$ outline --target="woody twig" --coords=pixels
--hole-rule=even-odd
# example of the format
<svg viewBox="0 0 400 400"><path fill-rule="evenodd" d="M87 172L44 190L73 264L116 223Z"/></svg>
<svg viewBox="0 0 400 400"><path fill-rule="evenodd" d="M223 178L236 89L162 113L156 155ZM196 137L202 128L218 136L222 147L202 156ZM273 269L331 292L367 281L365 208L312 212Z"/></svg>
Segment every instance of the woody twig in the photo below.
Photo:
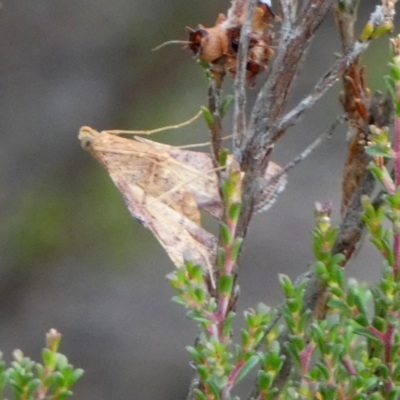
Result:
<svg viewBox="0 0 400 400"><path fill-rule="evenodd" d="M278 137L274 127L280 121L285 108L295 79L301 67L301 61L304 56L317 29L329 11L333 3L333 0L309 0L299 15L295 19L290 1L283 0L280 2L282 11L282 27L280 40L276 56L269 76L259 93L251 114L248 131L245 139L239 149L235 149L235 153L241 161L242 168L246 173L243 184L242 212L238 230L238 234L244 237L247 231L253 210L253 186L268 164L269 159L272 149L269 139L273 136ZM320 98L334 82L344 65L335 64L337 68L329 77L333 78L321 82L322 87L316 87L319 94L315 96ZM302 109L299 116L309 107L304 101L298 107Z"/></svg>
<svg viewBox="0 0 400 400"><path fill-rule="evenodd" d="M233 141L236 148L239 148L245 136L246 130L246 73L248 58L248 51L250 38L251 26L255 8L257 4L257 0L249 0L245 17L241 30L238 57L237 70L234 82L234 116L233 137Z"/></svg>

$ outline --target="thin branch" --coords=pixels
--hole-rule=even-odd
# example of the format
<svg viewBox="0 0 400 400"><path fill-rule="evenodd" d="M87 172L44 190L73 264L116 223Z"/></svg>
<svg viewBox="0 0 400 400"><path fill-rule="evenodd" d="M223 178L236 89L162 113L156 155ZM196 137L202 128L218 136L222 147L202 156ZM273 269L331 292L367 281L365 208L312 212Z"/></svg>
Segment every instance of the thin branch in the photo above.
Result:
<svg viewBox="0 0 400 400"><path fill-rule="evenodd" d="M246 172L243 182L241 215L237 232L238 236L245 237L253 211L254 203L254 193L253 186L263 174L268 164L268 158L273 149L263 145L270 133L271 127L278 122L286 106L293 83L300 69L301 61L309 47L312 38L333 4L335 0L309 0L310 7L304 9L294 25L284 21L282 33L276 57L272 66L270 75L258 95L252 111L248 131L239 151L235 153L236 159L240 160L242 168ZM282 6L286 5L281 0Z"/></svg>
<svg viewBox="0 0 400 400"><path fill-rule="evenodd" d="M335 0L309 0L309 7L305 9L299 17L295 25L288 23L289 16L285 17L283 24L282 34L276 58L273 64L270 76L258 95L257 99L253 108L250 121L249 132L246 142L242 145L241 149L244 153L244 158L253 152L252 142L259 141L259 137L268 134L269 129L277 120L281 115L285 107L294 81L299 71L302 59L308 49L315 32L325 17ZM282 0L283 10L287 7ZM289 13L289 9L285 12Z"/></svg>
<svg viewBox="0 0 400 400"><path fill-rule="evenodd" d="M255 9L257 5L258 0L248 0L248 5L243 24L241 29L239 50L238 53L237 70L234 82L234 115L233 138L233 142L234 148L239 148L244 138L246 130L246 75L248 54L249 42L249 35L251 31L251 26Z"/></svg>
<svg viewBox="0 0 400 400"><path fill-rule="evenodd" d="M271 177L270 181L276 181L284 174L306 159L310 154L326 140L331 138L334 132L338 126L346 119L343 115L336 118L331 127L321 134L304 150L297 157L287 164L285 166L281 171L272 177Z"/></svg>
<svg viewBox="0 0 400 400"><path fill-rule="evenodd" d="M312 92L307 96L294 108L285 115L280 120L271 132L271 133L275 132L275 134L267 141L273 143L276 139L276 134L281 131L285 131L290 127L297 123L304 113L307 110L313 106L327 91L338 79L340 74L368 47L369 42L359 43L361 42L356 42L345 55L338 59L334 64L322 77L315 86Z"/></svg>
<svg viewBox="0 0 400 400"><path fill-rule="evenodd" d="M209 79L208 98L208 108L213 116L213 124L209 127L211 135L211 143L213 158L213 162L215 168L219 165L218 161L219 155L221 148L221 143L223 135L222 125L220 113L221 95L221 89L222 79L217 82L213 79Z"/></svg>

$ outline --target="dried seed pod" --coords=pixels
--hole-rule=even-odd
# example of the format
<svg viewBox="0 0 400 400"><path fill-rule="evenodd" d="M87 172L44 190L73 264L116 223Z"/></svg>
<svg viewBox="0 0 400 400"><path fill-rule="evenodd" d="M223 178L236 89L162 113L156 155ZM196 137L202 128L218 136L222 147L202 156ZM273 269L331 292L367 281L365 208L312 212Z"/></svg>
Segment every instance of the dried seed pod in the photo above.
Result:
<svg viewBox="0 0 400 400"><path fill-rule="evenodd" d="M227 20L224 14L219 15L214 26L209 28L199 25L197 30L188 28L190 44L186 47L191 50L199 60L207 62L211 64L211 70L218 69L218 79L226 73L233 77L235 76L237 68L237 56L239 49L241 30L245 15L243 10L241 14L237 15L233 19ZM249 48L248 52L247 75L247 84L252 88L255 83L255 77L260 73L266 70L268 61L274 54L274 52L271 48L272 36L268 29L271 27L270 22L276 18L271 9L271 5L269 1L265 0L259 2L255 10L251 27Z"/></svg>

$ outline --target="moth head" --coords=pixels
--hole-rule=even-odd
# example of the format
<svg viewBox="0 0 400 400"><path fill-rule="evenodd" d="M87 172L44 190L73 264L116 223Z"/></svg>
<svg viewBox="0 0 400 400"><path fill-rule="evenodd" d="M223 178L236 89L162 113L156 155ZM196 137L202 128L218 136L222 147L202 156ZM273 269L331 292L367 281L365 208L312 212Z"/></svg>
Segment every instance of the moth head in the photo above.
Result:
<svg viewBox="0 0 400 400"><path fill-rule="evenodd" d="M93 129L88 126L84 126L80 128L78 138L80 140L82 148L87 151L89 151L92 149L93 143L95 136L99 134L100 133Z"/></svg>

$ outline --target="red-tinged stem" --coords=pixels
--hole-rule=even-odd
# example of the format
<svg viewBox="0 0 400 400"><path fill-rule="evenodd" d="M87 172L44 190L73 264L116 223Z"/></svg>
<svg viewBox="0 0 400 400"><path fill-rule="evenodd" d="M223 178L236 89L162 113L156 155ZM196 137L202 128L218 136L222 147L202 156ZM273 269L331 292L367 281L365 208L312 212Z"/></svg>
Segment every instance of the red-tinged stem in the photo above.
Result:
<svg viewBox="0 0 400 400"><path fill-rule="evenodd" d="M232 259L232 253L236 231L237 221L228 220L228 223L227 223L230 235L232 239L231 243L227 245L226 250L226 260L224 268L224 275L231 275L234 267L235 262Z"/></svg>
<svg viewBox="0 0 400 400"><path fill-rule="evenodd" d="M394 244L393 242L394 248L394 259L393 272L395 280L397 281L398 273L399 273L400 259L400 233L395 232L394 235Z"/></svg>
<svg viewBox="0 0 400 400"><path fill-rule="evenodd" d="M244 365L244 360L240 360L235 366L228 378L228 381L224 389L223 389L221 394L222 400L228 399L230 394L230 392L236 380Z"/></svg>
<svg viewBox="0 0 400 400"><path fill-rule="evenodd" d="M229 231L230 237L232 238L232 242L225 246L225 264L223 268L222 275L227 276L232 275L235 263L232 258L232 254L236 229L236 221L232 221L228 219L227 224ZM216 313L216 319L219 324L219 330L222 335L222 325L225 319L228 310L231 294L224 293L219 295L218 307Z"/></svg>
<svg viewBox="0 0 400 400"><path fill-rule="evenodd" d="M389 175L385 169L382 179L382 182L384 185L386 189L389 194L394 195L396 191L396 186Z"/></svg>
<svg viewBox="0 0 400 400"><path fill-rule="evenodd" d="M357 374L357 372L349 356L346 356L342 358L342 362L346 369L349 375L356 376Z"/></svg>
<svg viewBox="0 0 400 400"><path fill-rule="evenodd" d="M218 336L218 330L217 325L213 324L211 324L206 330L209 336L215 338L219 337Z"/></svg>
<svg viewBox="0 0 400 400"><path fill-rule="evenodd" d="M390 362L391 362L390 358L390 354L392 347L393 338L394 330L395 330L393 325L389 324L383 338L384 342L385 350L385 361L390 371Z"/></svg>
<svg viewBox="0 0 400 400"><path fill-rule="evenodd" d="M373 326L369 326L367 330L377 338L382 341L386 340L385 339L385 334L381 332Z"/></svg>
<svg viewBox="0 0 400 400"><path fill-rule="evenodd" d="M395 182L396 190L399 190L400 186L400 118L396 116L395 125L395 141L394 152L395 156L394 158L394 162ZM395 227L394 232L394 261L393 272L396 280L399 272L400 264L400 235L398 231L397 227ZM397 91L398 92L400 91L398 86Z"/></svg>
<svg viewBox="0 0 400 400"><path fill-rule="evenodd" d="M308 372L312 354L315 348L315 346L311 343L309 343L300 355L301 369L301 373L303 377Z"/></svg>

